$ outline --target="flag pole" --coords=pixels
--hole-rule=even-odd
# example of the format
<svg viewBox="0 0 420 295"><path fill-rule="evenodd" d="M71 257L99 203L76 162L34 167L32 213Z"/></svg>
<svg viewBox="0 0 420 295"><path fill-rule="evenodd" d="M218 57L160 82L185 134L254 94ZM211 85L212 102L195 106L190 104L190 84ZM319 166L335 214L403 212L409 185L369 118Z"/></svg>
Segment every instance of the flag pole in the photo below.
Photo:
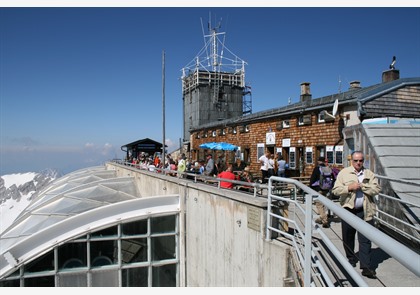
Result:
<svg viewBox="0 0 420 295"><path fill-rule="evenodd" d="M163 49L162 54L162 107L163 115L162 113L163 120L162 118L163 132L163 139L162 160L162 164L163 170L165 167L166 154L165 151L166 151L165 144L166 139L165 138L165 52Z"/></svg>

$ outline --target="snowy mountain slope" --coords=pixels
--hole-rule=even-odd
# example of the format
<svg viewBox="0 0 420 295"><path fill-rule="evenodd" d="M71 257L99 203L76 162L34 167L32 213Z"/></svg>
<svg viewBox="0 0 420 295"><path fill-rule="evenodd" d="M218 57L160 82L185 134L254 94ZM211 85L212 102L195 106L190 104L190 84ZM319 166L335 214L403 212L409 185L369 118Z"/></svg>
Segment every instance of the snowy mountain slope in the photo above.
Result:
<svg viewBox="0 0 420 295"><path fill-rule="evenodd" d="M34 194L47 186L52 181L59 177L59 172L48 169L38 173L30 172L5 175L0 177L0 233L10 226L16 218L30 203Z"/></svg>

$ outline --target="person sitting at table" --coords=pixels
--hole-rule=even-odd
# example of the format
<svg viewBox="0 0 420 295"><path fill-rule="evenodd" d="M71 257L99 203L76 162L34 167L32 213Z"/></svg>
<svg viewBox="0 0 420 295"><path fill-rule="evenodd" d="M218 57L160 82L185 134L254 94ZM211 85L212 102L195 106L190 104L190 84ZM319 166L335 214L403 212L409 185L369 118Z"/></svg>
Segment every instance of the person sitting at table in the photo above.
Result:
<svg viewBox="0 0 420 295"><path fill-rule="evenodd" d="M234 173L232 173L232 166L230 165L229 164L225 171L223 171L220 173L219 173L217 177L220 178L224 179L235 180L236 178ZM228 182L222 181L221 180L220 185L221 188L225 188L232 189L234 185L232 182Z"/></svg>
<svg viewBox="0 0 420 295"><path fill-rule="evenodd" d="M204 174L205 168L205 161L201 159L197 162L199 162L199 174Z"/></svg>
<svg viewBox="0 0 420 295"><path fill-rule="evenodd" d="M200 165L198 161L197 161L193 164L195 165L191 167L190 172L190 173L201 174L200 167Z"/></svg>
<svg viewBox="0 0 420 295"><path fill-rule="evenodd" d="M246 182L254 182L253 180L253 176L251 172L250 171L250 167L248 166L246 167L245 167L241 175L241 179L239 180Z"/></svg>
<svg viewBox="0 0 420 295"><path fill-rule="evenodd" d="M248 166L246 167L245 167L240 177L240 179L241 181L253 183L254 181L254 179L252 174L250 171L250 167ZM240 190L249 191L253 188L250 186L241 186L239 189Z"/></svg>
<svg viewBox="0 0 420 295"><path fill-rule="evenodd" d="M244 162L239 158L236 158L235 163L234 163L232 168L232 172L240 174L244 169L246 166Z"/></svg>

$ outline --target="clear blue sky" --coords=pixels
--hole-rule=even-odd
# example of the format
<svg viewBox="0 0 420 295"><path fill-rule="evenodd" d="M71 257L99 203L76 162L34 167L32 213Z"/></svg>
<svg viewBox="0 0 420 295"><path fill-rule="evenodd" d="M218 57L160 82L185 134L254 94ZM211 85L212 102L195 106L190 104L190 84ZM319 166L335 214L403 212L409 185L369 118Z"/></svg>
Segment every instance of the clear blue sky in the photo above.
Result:
<svg viewBox="0 0 420 295"><path fill-rule="evenodd" d="M140 7L86 8L0 7L0 145L1 175L19 172L37 172L46 168L56 168L64 174L85 167L97 165L115 157L123 157L120 146L147 137L162 142L162 51L165 50L165 69L166 137L170 152L179 147L179 141L182 136L182 108L181 69L189 63L203 47L204 41L200 17L206 25L210 15L214 24L222 19L221 30L226 32L226 46L235 54L247 62L245 79L252 87L253 113L286 105L290 96L292 103L299 100L301 82L311 82L311 95L315 98L338 92L340 79L342 90L347 90L350 81L359 80L362 87L380 83L382 72L388 68L393 56L397 57L396 68L400 70L400 77L420 77L420 8L393 7L389 8L323 8L254 7L246 8L188 7L154 8Z"/></svg>

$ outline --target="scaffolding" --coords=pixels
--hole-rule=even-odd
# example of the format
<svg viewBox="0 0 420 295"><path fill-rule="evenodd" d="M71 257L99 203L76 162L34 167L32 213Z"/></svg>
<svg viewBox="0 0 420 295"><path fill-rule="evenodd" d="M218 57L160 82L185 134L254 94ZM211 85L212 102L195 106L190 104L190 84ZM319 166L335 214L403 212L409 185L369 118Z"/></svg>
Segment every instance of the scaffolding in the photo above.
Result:
<svg viewBox="0 0 420 295"><path fill-rule="evenodd" d="M204 35L205 45L191 62L182 69L182 93L185 96L193 90L200 86L207 85L212 88L212 101L215 105L225 102L227 93L223 92L225 86L232 87L238 87L243 89L243 95L249 96L250 92L245 85L245 68L246 62L231 52L225 45L225 32L218 32L220 25L211 29L209 34ZM252 112L251 101L247 98L246 104L243 108L247 113ZM209 22L209 28L212 26Z"/></svg>

